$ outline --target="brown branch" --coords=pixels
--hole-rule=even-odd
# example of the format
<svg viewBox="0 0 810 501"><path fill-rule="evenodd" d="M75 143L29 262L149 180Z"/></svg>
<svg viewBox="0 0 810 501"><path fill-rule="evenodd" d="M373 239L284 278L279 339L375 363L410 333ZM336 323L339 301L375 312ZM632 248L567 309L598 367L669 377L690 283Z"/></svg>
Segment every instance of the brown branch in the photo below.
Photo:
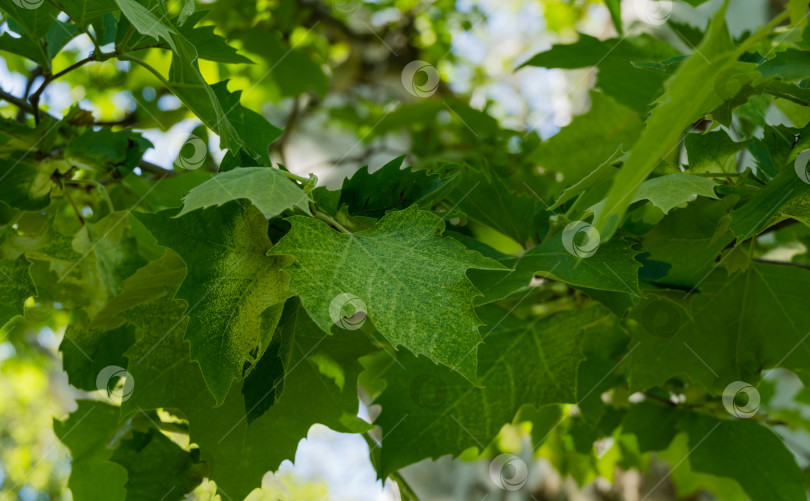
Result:
<svg viewBox="0 0 810 501"><path fill-rule="evenodd" d="M99 59L95 52L89 56L71 65L55 74L46 76L43 82L33 94L28 99L34 110L34 117L37 124L39 123L40 117L39 102L41 95L45 89L51 82L72 71L90 62Z"/></svg>

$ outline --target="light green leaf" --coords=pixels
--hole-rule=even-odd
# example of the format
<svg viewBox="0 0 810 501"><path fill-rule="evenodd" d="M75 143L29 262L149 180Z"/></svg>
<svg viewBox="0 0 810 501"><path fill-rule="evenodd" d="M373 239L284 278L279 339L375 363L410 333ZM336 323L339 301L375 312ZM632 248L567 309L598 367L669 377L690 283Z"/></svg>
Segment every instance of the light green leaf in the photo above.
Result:
<svg viewBox="0 0 810 501"><path fill-rule="evenodd" d="M292 229L272 250L272 254L286 254L295 257L295 262L286 269L291 274L290 289L301 298L302 303L317 324L328 333L335 323L344 324L342 317L355 315L356 311L344 312L342 307L362 305L369 320L393 346L403 346L415 354L420 354L456 370L471 381L476 381L476 348L480 341L478 330L480 323L473 310L474 299L478 292L464 274L468 268L503 269L502 265L473 251L468 251L456 241L439 236L445 225L438 216L413 208L387 213L373 228L350 235L339 233L320 221L303 217L290 217Z"/></svg>
<svg viewBox="0 0 810 501"><path fill-rule="evenodd" d="M197 209L222 205L232 200L247 199L269 220L285 211L297 209L309 214L309 199L306 193L277 169L269 167L245 167L218 174L211 179L192 189L184 198L184 204L177 218Z"/></svg>
<svg viewBox="0 0 810 501"><path fill-rule="evenodd" d="M620 226L622 218L634 195L660 159L668 155L677 145L682 131L702 114L716 107L723 99L724 95L716 89L716 85L723 85L723 73L735 64L740 54L731 41L724 18L726 9L725 4L714 16L704 39L687 61L681 64L665 85L665 93L661 102L653 110L645 128L620 171L615 177L613 185L606 199L607 210L594 220L594 225L605 240L609 239Z"/></svg>
<svg viewBox="0 0 810 501"><path fill-rule="evenodd" d="M666 215L674 207L680 206L694 200L699 196L711 198L717 198L714 192L714 188L717 184L713 179L684 173L676 173L649 179L644 182L634 196L632 204L643 200L648 200ZM596 217L604 211L604 200L590 209Z"/></svg>

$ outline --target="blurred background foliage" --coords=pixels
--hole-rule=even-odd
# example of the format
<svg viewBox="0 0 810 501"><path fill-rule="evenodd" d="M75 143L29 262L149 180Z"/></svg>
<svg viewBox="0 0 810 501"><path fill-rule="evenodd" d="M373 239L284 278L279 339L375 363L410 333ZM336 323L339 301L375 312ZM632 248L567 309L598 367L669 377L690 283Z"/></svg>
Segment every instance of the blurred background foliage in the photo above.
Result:
<svg viewBox="0 0 810 501"><path fill-rule="evenodd" d="M596 69L555 70L515 67L555 43L575 42L581 32L604 40L617 35L606 5L598 0L217 0L197 2L198 38L209 41L200 67L207 81L229 80L228 90L241 93L242 105L264 115L285 133L270 146L271 158L302 176L314 171L324 185L335 187L364 165L374 170L403 153L407 164L426 169L444 162L464 162L501 175L513 190L542 197L559 193L564 186L561 174L537 168L535 153L541 143L590 107L588 91L595 83ZM35 304L29 300L24 318L18 318L0 331L0 498L27 501L70 498L66 483L71 461L52 431L52 419L64 419L81 393L68 387L57 349L69 321L60 304ZM549 432L537 423L556 423L556 416L526 416L527 423L505 427L493 448L518 454L531 464L530 484L537 499L637 499L667 474L667 464L679 464L688 450L682 435L657 460L638 452L632 436L617 434L597 444L593 455L577 420L551 434L533 459L530 445ZM169 169L191 133L206 140L213 166L223 158L217 137L207 132L149 71L126 62L105 61L86 65L51 83L41 97L40 108L59 118L74 103L92 112L97 122L140 130L153 144L144 159ZM251 494L251 501L278 499L393 499L397 488L375 481L363 441L345 440L316 427L294 463L266 476L262 489ZM455 461L444 459L404 470L415 489L436 500L504 493L487 484L487 463L470 453ZM762 383L763 407L798 428L805 427L810 397L793 376L776 370ZM689 26L703 26L719 2L713 0L693 9L679 3L670 24L651 26L638 21L631 2L624 2L625 32L651 31L686 51L692 43ZM110 188L109 196L117 200L141 198L158 211L210 176L204 169L164 181L153 193L139 177L152 175L135 168L127 183ZM742 496L736 484L696 473L682 466L651 499L702 498L706 491L726 500ZM0 51L0 82L4 91L27 97L40 85L42 70L29 59ZM806 225L795 225L768 234L757 242L764 256L808 264ZM418 99L402 83L402 72L410 62L419 60L435 67L441 79L432 99ZM729 10L730 27L739 34L772 15L781 2L735 0ZM68 68L93 49L89 37L77 36L52 61L53 68ZM140 56L164 74L171 63L166 51L149 49ZM800 109L767 110L772 123L807 120ZM794 434L795 451L806 468L810 446L806 433ZM514 250L516 242L498 233L485 238L497 250ZM195 499L215 499L215 487L208 482L194 492ZM335 451L353 450L356 463L336 465ZM14 119L17 107L2 101L0 115ZM0 32L13 37L14 27L0 19ZM183 2L169 0L169 12L178 13ZM35 215L19 224L37 226ZM348 479L347 472L354 469L363 472ZM0 201L0 216L9 209ZM101 196L88 189L88 199ZM225 39L239 54L224 46Z"/></svg>

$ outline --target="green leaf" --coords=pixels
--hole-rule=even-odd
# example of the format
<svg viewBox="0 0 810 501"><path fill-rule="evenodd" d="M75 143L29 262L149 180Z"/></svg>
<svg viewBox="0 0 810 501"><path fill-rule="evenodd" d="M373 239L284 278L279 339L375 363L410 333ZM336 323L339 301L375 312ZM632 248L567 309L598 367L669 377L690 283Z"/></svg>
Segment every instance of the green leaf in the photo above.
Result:
<svg viewBox="0 0 810 501"><path fill-rule="evenodd" d="M636 321L631 343L635 347L630 360L630 380L632 389L644 389L659 385L674 377L685 377L716 393L722 392L726 385L736 380L757 381L760 370L778 366L789 369L805 377L810 363L810 343L805 336L810 329L810 312L802 306L803 289L810 278L810 271L782 265L753 263L746 272L727 277L725 270L714 270L700 285L702 291L691 300L691 318L679 307L667 301L649 299L641 302L631 315Z"/></svg>
<svg viewBox="0 0 810 501"><path fill-rule="evenodd" d="M80 135L70 141L65 151L65 159L71 164L81 168L100 170L125 167L129 170L136 166L146 150L153 147L152 143L144 138L139 134L128 131L118 131L114 132L108 128L103 128L97 131L88 128Z"/></svg>
<svg viewBox="0 0 810 501"><path fill-rule="evenodd" d="M196 49L201 59L231 64L248 64L253 63L249 58L237 53L236 49L230 46L222 36L215 35L215 25L196 26L210 11L195 11L185 22L181 23L181 17L178 16L179 31ZM190 5L194 8L194 0L186 0L185 8Z"/></svg>
<svg viewBox="0 0 810 501"><path fill-rule="evenodd" d="M25 161L21 158L16 159L12 158L0 158L0 198L10 206L24 210L38 210L47 207L50 202L50 195L54 185L51 177L59 167L51 162L38 162L34 164Z"/></svg>
<svg viewBox="0 0 810 501"><path fill-rule="evenodd" d="M644 401L631 406L622 423L623 433L635 434L640 452L659 451L667 449L679 431L677 426L682 416L682 412L672 407L648 401Z"/></svg>
<svg viewBox="0 0 810 501"><path fill-rule="evenodd" d="M580 38L575 43L566 45L555 45L548 51L535 55L521 66L534 66L569 69L596 66L598 70L596 87L620 104L640 113L645 113L650 105L660 94L667 74L663 72L637 68L632 63L642 62L657 62L680 56L679 52L668 44L649 35L636 35L602 41L586 34L580 34Z"/></svg>
<svg viewBox="0 0 810 501"><path fill-rule="evenodd" d="M102 328L111 328L121 325L125 320L120 314L134 306L166 296L173 296L186 274L186 266L178 254L168 248L163 256L139 269L121 284L121 292L107 303L105 307L92 320L91 327Z"/></svg>
<svg viewBox="0 0 810 501"><path fill-rule="evenodd" d="M75 315L71 325L67 328L59 349L62 355L62 367L68 376L68 381L72 386L87 391L94 391L98 389L97 377L106 366L126 366L124 353L135 341L134 331L129 324L108 330L88 328L86 320L79 315Z"/></svg>
<svg viewBox="0 0 810 501"><path fill-rule="evenodd" d="M198 54L196 48L172 25L165 22L145 7L133 0L115 0L123 14L137 31L158 41L162 40L168 44L173 53L168 82L171 90L206 126L213 130L220 136L223 148L238 151L244 144L233 127L213 90L201 75L197 62Z"/></svg>
<svg viewBox="0 0 810 501"><path fill-rule="evenodd" d="M733 241L733 236L721 225L727 222L727 212L723 204L701 199L683 209L674 210L649 232L643 235L642 240L643 249L651 254L646 257L647 262L658 262L666 265L666 274L653 278L658 283L683 287L697 287L715 265L716 258L725 247Z"/></svg>
<svg viewBox="0 0 810 501"><path fill-rule="evenodd" d="M231 93L227 89L227 81L216 83L212 88L223 109L228 121L239 131L240 140L250 156L262 165L270 166L269 149L270 145L282 135L282 130L274 126L261 115L241 105L240 101L241 91Z"/></svg>
<svg viewBox="0 0 810 501"><path fill-rule="evenodd" d="M616 30L619 35L623 35L623 29L621 15L621 0L605 0L605 3L610 13L611 19Z"/></svg>
<svg viewBox="0 0 810 501"><path fill-rule="evenodd" d="M306 193L277 169L269 167L244 167L218 174L211 179L194 188L185 196L182 209L176 217L181 217L197 209L223 205L231 201L243 199L249 200L268 220L273 218L285 211L297 209L309 214L309 199Z"/></svg>
<svg viewBox="0 0 810 501"><path fill-rule="evenodd" d="M757 69L761 74L763 78L773 76L777 76L784 81L795 81L807 79L810 75L810 73L807 68L810 63L810 52L788 48L783 51L777 52L774 56L758 66ZM804 5L805 15L807 10L807 5Z"/></svg>
<svg viewBox="0 0 810 501"><path fill-rule="evenodd" d="M357 376L361 369L357 359L371 351L364 336L344 334L328 336L299 309L295 315L293 348L290 367L284 380L284 394L270 409L254 420L247 419L248 412L239 382L233 387L222 405L214 408L215 402L208 391L198 364L190 362L181 329L144 328L137 344L127 353L131 361L128 369L137 382L131 398L123 403L129 409L166 407L180 410L189 421L190 440L200 446L202 457L209 464L210 476L222 491L236 499L242 498L259 485L262 477L267 471L276 469L284 459L293 460L298 444L313 424L322 423L337 431L358 433L370 427L358 419ZM144 320L159 319L163 326L176 325L183 309L159 310L156 302L140 314ZM341 386L335 379L335 374L340 374ZM264 395L268 397L272 388L268 386ZM167 297L159 300L166 305Z"/></svg>
<svg viewBox="0 0 810 501"><path fill-rule="evenodd" d="M4 244L10 239L14 238L16 232L11 228L7 228L0 231L0 281L3 285L0 289L0 322L0 328L6 324L11 318L24 313L24 304L27 299L37 293L31 278L28 273L29 264L22 252Z"/></svg>
<svg viewBox="0 0 810 501"><path fill-rule="evenodd" d="M54 432L69 449L72 457L70 478L68 484L74 499L81 500L91 500L100 499L99 493L103 493L103 500L122 501L126 498L125 484L127 480L126 469L110 461L114 450L107 448L107 442L113 435L118 427L118 408L99 401L79 400L77 409L64 421L54 421Z"/></svg>
<svg viewBox="0 0 810 501"><path fill-rule="evenodd" d="M671 209L695 200L699 196L711 198L717 198L713 189L717 184L713 179L684 173L676 173L649 179L644 182L634 196L632 204L643 200L649 200L654 206L659 208L664 214L668 214ZM604 210L605 202L603 201L590 208L597 218Z"/></svg>
<svg viewBox="0 0 810 501"><path fill-rule="evenodd" d="M246 364L253 365L268 347L288 293L286 289L288 278L280 269L285 260L276 256L265 256L271 245L267 232L268 223L259 211L251 207L243 208L234 201L221 207L197 211L178 218L175 210L162 211L156 214L135 213L136 217L150 230L159 243L176 251L186 263L188 273L176 296L187 301L188 305L189 326L186 337L190 344L192 360L199 362L208 385L219 403L223 401L233 381L242 379Z"/></svg>
<svg viewBox="0 0 810 501"><path fill-rule="evenodd" d="M564 235L560 234L527 251L519 257L511 257L500 260L504 265L514 269L514 272L500 271L480 271L472 270L469 274L474 284L485 294L478 304L483 304L504 298L523 287L528 286L535 275L563 281L573 286L601 290L611 290L635 295L639 294L638 271L641 266L634 258L640 252L632 249L633 242L623 239L619 239L601 244L593 255L586 258L578 257L567 250L563 239Z"/></svg>
<svg viewBox="0 0 810 501"><path fill-rule="evenodd" d="M338 208L345 204L352 215L380 218L389 210L402 209L416 204L423 208L429 208L446 194L448 188L452 187L451 178L442 177L424 170L415 170L411 167L401 168L405 156L400 156L371 173L366 165L344 181L340 190L337 204Z"/></svg>
<svg viewBox="0 0 810 501"><path fill-rule="evenodd" d="M571 403L576 401L576 373L582 358L581 346L585 327L605 319L609 313L599 307L563 312L535 321L520 319L497 307L491 306L480 310L481 314L493 328L484 330L485 342L478 354L479 380L482 387L476 387L458 375L423 358L404 353L398 354L398 361L382 376L389 384L377 402L382 406L382 411L375 424L382 427L383 439L379 472L382 477L407 465L425 458L435 458L447 454L455 455L472 446L485 447L496 435L503 425L509 423L524 404L539 406L552 403Z"/></svg>
<svg viewBox="0 0 810 501"><path fill-rule="evenodd" d="M278 86L282 96L295 96L312 89L322 96L326 95L328 80L321 67L295 46L290 47L282 38L282 34L276 30L260 24L243 33L241 37L245 51L250 52L264 59L268 66L273 68L271 77Z"/></svg>
<svg viewBox="0 0 810 501"><path fill-rule="evenodd" d="M635 193L660 159L668 155L677 145L682 132L687 126L699 118L701 114L715 107L722 98L715 86L724 86L724 74L736 63L740 51L735 49L729 36L724 17L726 9L725 3L711 20L706 36L687 61L680 65L673 76L666 82L664 98L653 110L639 139L633 147L623 167L615 177L613 185L606 199L607 210L594 220L594 226L607 241L621 225L621 220Z"/></svg>
<svg viewBox="0 0 810 501"><path fill-rule="evenodd" d="M717 130L703 134L686 134L685 145L689 161L689 171L698 173L707 172L736 172L736 154L743 148L749 145L751 141L734 142L727 133L721 130Z"/></svg>
<svg viewBox="0 0 810 501"><path fill-rule="evenodd" d="M803 482L803 474L796 463L792 454L773 431L758 423L751 420L720 420L700 414L691 414L679 423L679 427L688 432L690 449L689 460L693 470L733 479L741 485L752 501L801 501L806 499L806 492Z"/></svg>
<svg viewBox="0 0 810 501"><path fill-rule="evenodd" d="M0 10L8 14L8 16L18 23L33 40L38 40L44 37L48 32L52 24L55 22L58 11L50 2L45 2L36 8L32 9L26 4L12 0L0 0Z"/></svg>
<svg viewBox="0 0 810 501"><path fill-rule="evenodd" d="M465 275L467 268L502 269L502 265L473 251L468 251L456 241L439 236L445 225L438 216L413 208L387 213L373 228L350 235L338 233L322 222L298 216L289 219L293 229L272 249L272 254L286 254L295 257L295 262L286 269L291 274L290 289L301 298L302 303L317 324L328 333L334 324L345 324L342 317L355 315L358 311L344 312L343 307L363 305L363 311L386 340L394 346L403 346L415 354L420 354L454 369L471 381L475 381L476 365L475 352L480 340L478 329L480 323L473 310L474 299L478 293Z"/></svg>
<svg viewBox="0 0 810 501"><path fill-rule="evenodd" d="M748 203L731 213L732 222L729 227L740 242L758 234L785 217L780 212L792 202L798 199L810 191L810 184L806 184L797 180L794 173L785 170L781 173Z"/></svg>
<svg viewBox="0 0 810 501"><path fill-rule="evenodd" d="M544 206L534 194L513 192L497 174L472 168L465 165L451 164L443 167L444 172L451 173L457 177L452 192L446 196L454 209L462 212L470 219L486 225L513 239L520 244L540 241L547 231L547 214Z"/></svg>
<svg viewBox="0 0 810 501"><path fill-rule="evenodd" d="M571 123L542 144L530 157L544 168L563 173L566 184L573 184L581 180L601 165L616 157L617 151L628 150L635 142L642 130L643 126L640 116L636 112L600 92L591 92L591 108L585 114L575 117Z"/></svg>
<svg viewBox="0 0 810 501"><path fill-rule="evenodd" d="M70 18L72 22L85 29L89 28L91 24L96 24L97 29L100 22L103 26L103 18L108 13L115 13L119 10L115 2L107 0L58 0L57 4Z"/></svg>
<svg viewBox="0 0 810 501"><path fill-rule="evenodd" d="M114 452L110 460L127 469L126 497L127 501L151 501L155 500L172 501L184 499L184 495L192 491L202 480L206 473L205 465L195 461L194 457L200 454L196 449L191 453L184 450L174 442L154 428L150 428L145 432L133 430L130 437L125 438Z"/></svg>

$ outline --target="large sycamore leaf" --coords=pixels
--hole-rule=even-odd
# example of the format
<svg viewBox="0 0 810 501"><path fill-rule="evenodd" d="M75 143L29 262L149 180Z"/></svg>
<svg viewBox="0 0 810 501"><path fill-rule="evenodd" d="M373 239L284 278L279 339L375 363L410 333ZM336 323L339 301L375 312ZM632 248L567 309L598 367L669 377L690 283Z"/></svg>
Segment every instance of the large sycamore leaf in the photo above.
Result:
<svg viewBox="0 0 810 501"><path fill-rule="evenodd" d="M724 72L732 70L740 54L730 38L724 18L726 9L725 3L711 20L706 36L694 52L675 72L665 85L665 92L659 104L653 110L640 137L631 150L624 165L616 176L605 202L607 209L594 219L594 226L605 240L611 237L621 224L621 220L635 193L659 161L670 153L677 145L683 130L703 114L717 106L724 98L718 87L724 86Z"/></svg>
<svg viewBox="0 0 810 501"><path fill-rule="evenodd" d="M578 257L567 251L560 234L516 257L509 257L498 260L515 271L470 271L469 276L484 295L477 303L482 304L500 300L528 286L535 275L563 281L573 286L591 289L622 292L634 295L639 294L638 273L641 264L634 259L640 251L632 249L633 242L625 239L616 239L602 244L592 256L586 258Z"/></svg>
<svg viewBox="0 0 810 501"><path fill-rule="evenodd" d="M526 404L538 406L554 403L572 403L577 401L577 369L583 358L581 347L585 328L610 316L606 309L596 306L564 312L536 321L521 320L496 306L482 308L481 314L494 329L486 332L485 342L478 354L480 387L474 386L457 374L422 357L415 357L407 353L398 354L399 364L393 364L382 377L389 383L376 402L382 406L382 411L375 424L381 426L383 434L379 470L381 477L424 458L435 458L447 454L456 455L470 447L487 445L504 425L512 421L520 407Z"/></svg>
<svg viewBox="0 0 810 501"><path fill-rule="evenodd" d="M272 254L291 255L296 261L286 269L291 274L290 287L301 299L302 303L317 324L327 332L340 321L342 303L364 304L366 315L385 338L394 346L403 346L415 354L420 354L454 369L473 382L476 377L476 348L480 341L478 330L480 323L473 309L475 296L479 294L465 274L467 268L504 269L502 265L473 251L468 251L457 241L439 236L444 228L444 221L434 214L412 207L401 211L390 212L376 223L373 228L350 235L337 232L319 220L297 216L289 219L293 229L272 249Z"/></svg>
<svg viewBox="0 0 810 501"><path fill-rule="evenodd" d="M719 420L705 415L693 413L683 418L677 426L688 433L690 446L689 461L693 470L735 480L741 486L752 501L804 501L807 496L803 481L804 476L791 452L773 431L753 420Z"/></svg>
<svg viewBox="0 0 810 501"><path fill-rule="evenodd" d="M701 292L692 299L691 317L678 306L660 299L645 300L630 314L638 324L632 332L631 345L636 346L630 360L630 380L632 389L643 389L663 384L671 378L680 376L688 378L714 392L720 392L730 383L738 380L755 381L763 368L783 367L792 370L805 379L810 372L810 340L806 337L810 329L810 311L806 307L805 292L810 281L810 271L785 265L753 263L748 270L729 277L724 269L715 270L700 284Z"/></svg>
<svg viewBox="0 0 810 501"><path fill-rule="evenodd" d="M248 199L268 220L287 210L298 209L309 214L308 197L306 193L277 169L268 167L244 167L218 174L211 179L193 188L184 198L184 204L178 218L197 209L221 205L233 200Z"/></svg>
<svg viewBox="0 0 810 501"><path fill-rule="evenodd" d="M189 328L187 333L192 359L199 362L207 382L218 402L222 402L233 381L242 379L246 363L252 366L265 351L281 314L284 302L289 295L286 291L287 275L279 270L286 259L276 256L266 256L271 244L267 234L268 222L261 213L251 206L243 208L238 202L231 202L223 206L194 212L179 218L175 217L177 211L172 209L153 214L135 213L136 217L151 231L159 243L176 251L187 264L188 273L176 296L188 303Z"/></svg>
<svg viewBox="0 0 810 501"><path fill-rule="evenodd" d="M247 407L240 383L235 384L222 406L216 407L197 364L190 361L181 328L168 330L163 327L177 325L182 315L182 305L165 297L145 305L137 315L143 328L138 341L127 354L130 359L128 370L136 381L137 389L124 404L126 410L169 408L179 411L189 420L190 440L200 446L202 457L209 466L209 475L223 492L234 499L241 499L260 484L262 476L268 471L277 469L283 459L293 460L299 441L305 437L311 425L319 423L341 432L359 432L370 427L356 417L359 405L357 393L357 376L362 368L357 360L372 349L365 337L346 333L329 336L311 321L301 308L295 313L293 349L284 381L285 392L279 400L262 415L252 420L248 418L253 406ZM268 382L263 398L272 398L273 386ZM146 325L153 321L160 324Z"/></svg>

